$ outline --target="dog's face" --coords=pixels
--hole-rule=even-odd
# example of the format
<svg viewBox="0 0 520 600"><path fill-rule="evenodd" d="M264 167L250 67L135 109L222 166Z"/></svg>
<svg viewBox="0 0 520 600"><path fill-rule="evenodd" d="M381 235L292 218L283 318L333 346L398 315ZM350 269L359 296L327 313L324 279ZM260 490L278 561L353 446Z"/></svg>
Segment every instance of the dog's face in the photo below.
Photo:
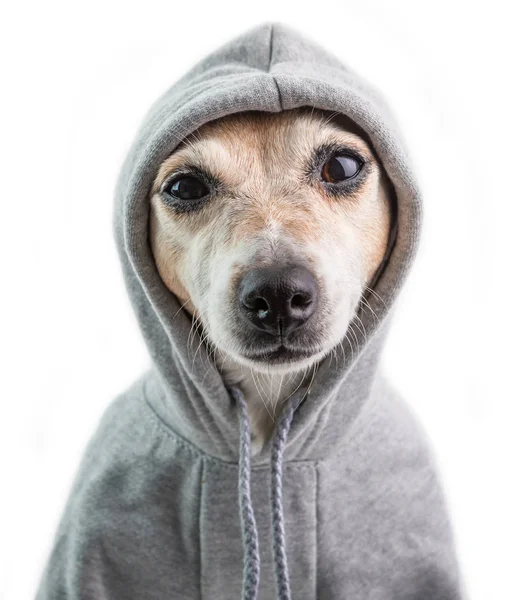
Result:
<svg viewBox="0 0 520 600"><path fill-rule="evenodd" d="M390 227L389 183L366 141L336 117L306 108L278 113L241 113L209 122L185 140L160 167L153 186L151 198L150 242L159 273L166 285L203 326L205 340L221 352L258 371L283 372L301 370L319 361L343 339L355 317L362 295L385 255Z"/></svg>

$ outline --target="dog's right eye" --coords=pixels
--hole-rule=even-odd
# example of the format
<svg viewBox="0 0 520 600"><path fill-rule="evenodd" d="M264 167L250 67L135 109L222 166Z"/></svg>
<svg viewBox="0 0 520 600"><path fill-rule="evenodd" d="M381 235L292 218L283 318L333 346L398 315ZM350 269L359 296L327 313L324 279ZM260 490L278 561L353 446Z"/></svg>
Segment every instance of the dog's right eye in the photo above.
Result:
<svg viewBox="0 0 520 600"><path fill-rule="evenodd" d="M361 161L353 155L339 153L332 156L324 165L322 171L322 176L323 180L329 183L337 183L353 179L359 174L363 165Z"/></svg>
<svg viewBox="0 0 520 600"><path fill-rule="evenodd" d="M207 186L201 181L195 177L191 176L183 176L173 180L167 185L164 190L165 193L177 199L188 200L199 200L209 193Z"/></svg>

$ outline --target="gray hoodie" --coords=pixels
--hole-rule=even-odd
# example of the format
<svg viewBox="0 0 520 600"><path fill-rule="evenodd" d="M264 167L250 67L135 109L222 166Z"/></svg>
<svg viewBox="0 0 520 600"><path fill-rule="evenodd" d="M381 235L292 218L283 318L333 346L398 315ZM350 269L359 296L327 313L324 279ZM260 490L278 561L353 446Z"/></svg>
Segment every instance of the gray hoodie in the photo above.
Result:
<svg viewBox="0 0 520 600"><path fill-rule="evenodd" d="M123 166L116 193L115 232L126 285L152 360L152 368L108 407L84 454L39 587L38 600L168 600L177 599L268 600L454 600L462 597L460 577L446 507L427 439L412 413L380 373L379 360L394 303L416 252L421 216L420 196L399 131L383 99L375 89L322 48L282 24L263 24L230 41L197 64L155 103L145 118ZM327 359L321 362L310 389L287 402L272 438L259 454L251 458L249 426L240 389L227 386L202 343L194 359L196 344L187 344L192 322L158 275L148 242L149 191L159 165L188 134L209 120L246 110L275 112L307 105L348 115L366 132L393 185L397 202L397 229L392 249L368 299L372 311L359 312L367 335L337 348L341 360Z"/></svg>

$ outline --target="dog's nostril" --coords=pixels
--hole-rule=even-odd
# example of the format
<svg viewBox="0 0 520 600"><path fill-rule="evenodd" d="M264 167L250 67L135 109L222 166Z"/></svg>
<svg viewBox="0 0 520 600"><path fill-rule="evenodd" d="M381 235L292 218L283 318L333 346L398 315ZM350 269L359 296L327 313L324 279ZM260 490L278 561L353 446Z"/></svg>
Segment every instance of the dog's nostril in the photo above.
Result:
<svg viewBox="0 0 520 600"><path fill-rule="evenodd" d="M269 306L268 302L264 298L260 296L249 298L244 300L244 304L251 310L256 312L260 316L267 314L269 310Z"/></svg>
<svg viewBox="0 0 520 600"><path fill-rule="evenodd" d="M295 308L303 308L307 306L311 301L308 297L306 297L301 294L297 294L292 297L291 302L291 306Z"/></svg>
<svg viewBox="0 0 520 600"><path fill-rule="evenodd" d="M317 303L317 283L313 275L307 268L299 267L277 267L254 269L248 272L243 278L239 285L238 296L240 307L242 312L250 322L258 328L277 335L286 335L307 321L315 311Z"/></svg>

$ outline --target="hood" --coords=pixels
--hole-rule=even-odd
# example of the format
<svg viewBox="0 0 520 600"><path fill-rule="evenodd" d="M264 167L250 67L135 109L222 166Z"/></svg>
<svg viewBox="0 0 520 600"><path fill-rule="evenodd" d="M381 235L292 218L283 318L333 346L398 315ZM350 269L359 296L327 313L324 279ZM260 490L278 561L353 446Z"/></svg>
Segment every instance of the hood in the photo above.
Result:
<svg viewBox="0 0 520 600"><path fill-rule="evenodd" d="M276 112L305 106L338 112L350 118L366 133L394 187L396 199L396 233L393 246L373 288L375 293L366 298L371 308L359 314L367 335L353 342L346 339L335 348L341 360L325 358L317 370L310 390L294 412L284 451L287 459L318 460L331 454L359 413L371 391L392 308L416 252L420 222L420 197L401 136L386 104L377 90L321 47L285 25L266 23L251 29L218 49L197 64L156 101L144 119L122 168L116 191L115 216L115 234L127 288L153 363L153 376L147 380L146 397L162 420L176 433L204 453L225 461L236 462L239 456L240 440L240 409L208 355L205 345L201 343L194 361L193 355L201 340L188 344L192 320L162 281L156 268L148 239L149 193L158 168L185 137L205 123L223 116L249 110ZM252 460L252 464L269 463L270 451L267 444Z"/></svg>

